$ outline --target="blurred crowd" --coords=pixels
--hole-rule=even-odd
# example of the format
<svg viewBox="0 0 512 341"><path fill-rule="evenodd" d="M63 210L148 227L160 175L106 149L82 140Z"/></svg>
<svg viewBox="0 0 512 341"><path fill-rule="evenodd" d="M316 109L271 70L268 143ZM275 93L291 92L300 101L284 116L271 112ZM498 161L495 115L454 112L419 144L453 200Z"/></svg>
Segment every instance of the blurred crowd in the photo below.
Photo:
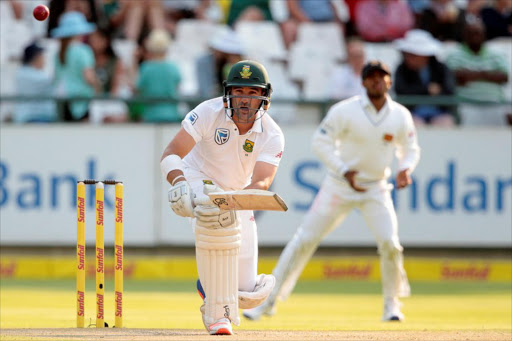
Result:
<svg viewBox="0 0 512 341"><path fill-rule="evenodd" d="M448 103L441 105L434 101L409 106L416 124L449 127L456 125L501 125L512 124L509 88L512 60L512 30L512 0L114 0L46 0L51 13L48 21L36 22L30 14L34 6L45 1L0 1L2 32L0 39L1 69L14 68L12 94L20 96L38 96L38 101L21 101L2 114L1 120L19 122L89 121L94 122L178 122L186 112L178 103L180 98L206 98L222 95L222 82L232 64L246 58L257 59L268 67L271 80L276 76L274 98L283 98L332 101L347 98L362 92L361 68L369 58L388 56L393 70L393 95L456 96L469 101L458 106ZM81 100L61 101L41 100L45 97L77 97ZM115 98L154 98L155 102L120 101ZM109 100L86 100L102 95ZM319 45L322 40L327 42L326 50ZM202 42L205 48L193 49ZM18 36L24 26L26 34ZM0 95L10 94L2 89Z"/></svg>

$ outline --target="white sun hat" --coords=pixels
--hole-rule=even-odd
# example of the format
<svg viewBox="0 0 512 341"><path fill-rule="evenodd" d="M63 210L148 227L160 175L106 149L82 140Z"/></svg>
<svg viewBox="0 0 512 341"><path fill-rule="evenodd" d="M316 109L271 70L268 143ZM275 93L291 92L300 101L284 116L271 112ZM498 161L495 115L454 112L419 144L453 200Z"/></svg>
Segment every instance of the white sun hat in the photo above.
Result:
<svg viewBox="0 0 512 341"><path fill-rule="evenodd" d="M437 54L441 48L441 43L437 40L428 32L424 30L414 29L409 31L405 34L404 38L395 40L393 43L396 48L401 51L421 56L433 56Z"/></svg>
<svg viewBox="0 0 512 341"><path fill-rule="evenodd" d="M228 27L220 29L217 33L209 43L209 46L214 49L225 53L232 54L243 54L244 52L241 41L237 33L233 30Z"/></svg>

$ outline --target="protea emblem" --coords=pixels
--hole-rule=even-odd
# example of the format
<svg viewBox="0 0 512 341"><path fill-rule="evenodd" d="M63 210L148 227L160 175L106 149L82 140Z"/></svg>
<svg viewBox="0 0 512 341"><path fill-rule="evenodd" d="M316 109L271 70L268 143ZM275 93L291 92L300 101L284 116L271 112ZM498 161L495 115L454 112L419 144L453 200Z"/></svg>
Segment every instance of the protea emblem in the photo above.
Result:
<svg viewBox="0 0 512 341"><path fill-rule="evenodd" d="M254 142L247 139L246 138L245 143L243 146L243 149L247 152L249 153L253 151L254 143Z"/></svg>
<svg viewBox="0 0 512 341"><path fill-rule="evenodd" d="M252 75L252 72L250 70L250 66L248 65L244 65L240 74L242 78L247 79Z"/></svg>

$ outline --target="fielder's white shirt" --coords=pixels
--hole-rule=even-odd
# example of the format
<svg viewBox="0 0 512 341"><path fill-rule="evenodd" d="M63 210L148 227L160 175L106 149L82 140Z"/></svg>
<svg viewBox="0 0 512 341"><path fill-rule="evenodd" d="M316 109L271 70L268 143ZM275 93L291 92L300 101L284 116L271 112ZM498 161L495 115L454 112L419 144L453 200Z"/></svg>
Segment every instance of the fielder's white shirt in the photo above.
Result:
<svg viewBox="0 0 512 341"><path fill-rule="evenodd" d="M340 102L332 106L313 137L313 148L316 154L325 165L332 176L338 179L342 179L345 172L349 170L355 170L359 172L356 176L356 181L360 183L370 183L387 179L391 173L390 167L395 153L399 161L399 170L408 169L412 172L418 163L420 154L415 127L409 111L405 107L394 101L388 96L385 104L378 113L365 93Z"/></svg>
<svg viewBox="0 0 512 341"><path fill-rule="evenodd" d="M218 97L201 103L186 116L182 122L183 128L192 136L196 143L192 150L183 158L184 166L204 174L225 190L239 190L250 184L252 175L256 162L260 161L279 166L284 148L284 137L280 128L268 114L264 114L261 118L255 121L253 127L244 135L240 135L236 124L226 115L222 97Z"/></svg>

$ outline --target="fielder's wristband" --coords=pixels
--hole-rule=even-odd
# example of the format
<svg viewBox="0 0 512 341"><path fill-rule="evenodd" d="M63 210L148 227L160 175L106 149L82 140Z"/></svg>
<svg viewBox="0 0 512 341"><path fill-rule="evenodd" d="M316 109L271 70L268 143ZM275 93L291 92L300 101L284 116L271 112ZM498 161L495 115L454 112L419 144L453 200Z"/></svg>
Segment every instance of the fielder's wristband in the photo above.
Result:
<svg viewBox="0 0 512 341"><path fill-rule="evenodd" d="M167 179L167 175L173 170L178 170L182 171L183 167L183 162L181 158L177 155L173 154L167 156L161 161L160 165L161 171L165 179Z"/></svg>

